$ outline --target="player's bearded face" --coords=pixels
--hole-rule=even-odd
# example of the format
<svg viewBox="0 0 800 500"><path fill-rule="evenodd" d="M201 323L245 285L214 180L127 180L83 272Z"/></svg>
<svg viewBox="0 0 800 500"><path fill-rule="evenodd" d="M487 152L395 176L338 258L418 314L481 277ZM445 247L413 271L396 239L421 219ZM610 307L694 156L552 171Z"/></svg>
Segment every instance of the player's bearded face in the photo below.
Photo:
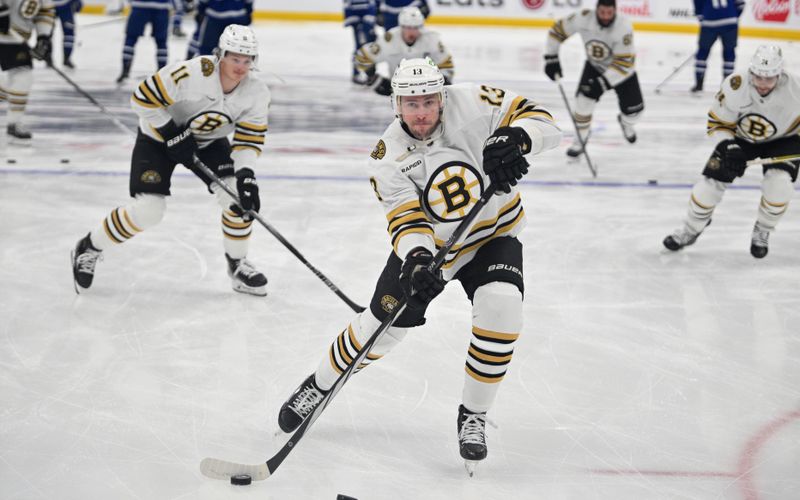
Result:
<svg viewBox="0 0 800 500"><path fill-rule="evenodd" d="M232 80L239 83L249 72L253 63L253 57L247 55L228 52L220 61L219 66L222 77Z"/></svg>
<svg viewBox="0 0 800 500"><path fill-rule="evenodd" d="M597 7L596 13L599 24L604 27L608 27L613 21L615 17L615 13L616 9L612 6L606 6L602 5Z"/></svg>
<svg viewBox="0 0 800 500"><path fill-rule="evenodd" d="M441 94L437 94L413 96L401 96L399 104L401 118L414 137L420 140L424 140L431 136L433 132L440 122L441 110Z"/></svg>
<svg viewBox="0 0 800 500"><path fill-rule="evenodd" d="M402 37L405 43L409 45L413 44L418 39L420 35L420 31L418 28L408 27L402 27L401 31Z"/></svg>
<svg viewBox="0 0 800 500"><path fill-rule="evenodd" d="M776 86L779 78L779 76L765 77L758 76L754 74L751 74L752 84L753 84L760 96L764 97L770 93Z"/></svg>

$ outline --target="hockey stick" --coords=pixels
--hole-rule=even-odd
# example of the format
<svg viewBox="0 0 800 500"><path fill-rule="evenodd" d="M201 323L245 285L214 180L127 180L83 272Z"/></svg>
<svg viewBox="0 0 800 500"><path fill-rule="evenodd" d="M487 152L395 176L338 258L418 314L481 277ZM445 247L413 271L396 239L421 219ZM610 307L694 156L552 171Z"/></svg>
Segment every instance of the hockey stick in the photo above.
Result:
<svg viewBox="0 0 800 500"><path fill-rule="evenodd" d="M116 23L127 19L127 16L123 15L119 15L113 18L85 25L79 25L78 27L80 30L89 29Z"/></svg>
<svg viewBox="0 0 800 500"><path fill-rule="evenodd" d="M297 445L309 428L321 414L353 374L355 370L367 356L372 348L382 337L395 320L406 309L407 301L405 297L401 297L392 311L363 345L353 360L337 379L329 391L322 399L317 407L313 410L279 451L264 463L250 465L236 463L214 458L204 458L200 465L201 472L208 478L226 480L235 475L249 475L254 480L263 480L271 476ZM495 192L495 186L491 184L454 231L450 237L438 251L427 269L433 273L439 270L448 254Z"/></svg>
<svg viewBox="0 0 800 500"><path fill-rule="evenodd" d="M296 257L321 280L341 299L355 312L362 312L365 308L357 304L348 297L331 281L320 271L315 267L292 245L272 226L257 212L250 210L246 213L256 220L277 239ZM223 189L237 204L241 206L239 199L236 193L199 159L195 157L194 167L209 177L212 181Z"/></svg>
<svg viewBox="0 0 800 500"><path fill-rule="evenodd" d="M665 78L654 90L654 94L660 94L661 87L662 87L678 74L688 63L694 59L695 55L693 52L692 54L676 68L674 69L672 73Z"/></svg>
<svg viewBox="0 0 800 500"><path fill-rule="evenodd" d="M567 97L559 78L556 82L574 127L579 141L582 147L583 153L587 161L588 166L594 178L597 178L597 171L592 162L588 154L588 151L586 146L586 142L581 135L578 128L577 123L570 107Z"/></svg>
<svg viewBox="0 0 800 500"><path fill-rule="evenodd" d="M775 157L767 158L759 158L747 161L746 165L749 167L759 165L765 165L779 163L789 162L793 161L800 160L800 155L794 154L796 155L787 155Z"/></svg>
<svg viewBox="0 0 800 500"><path fill-rule="evenodd" d="M77 91L77 92L85 97L102 111L105 115L109 117L114 124L122 131L130 135L133 135L133 131L123 123L104 106L100 103L90 94L84 90L68 76L65 73L55 66L50 61L46 61L47 66L58 74Z"/></svg>

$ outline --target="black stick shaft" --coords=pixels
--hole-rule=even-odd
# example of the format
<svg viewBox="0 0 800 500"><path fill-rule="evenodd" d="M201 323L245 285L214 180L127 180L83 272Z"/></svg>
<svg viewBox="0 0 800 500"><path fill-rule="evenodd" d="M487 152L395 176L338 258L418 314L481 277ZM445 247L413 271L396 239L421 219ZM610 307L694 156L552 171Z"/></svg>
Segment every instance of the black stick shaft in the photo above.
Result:
<svg viewBox="0 0 800 500"><path fill-rule="evenodd" d="M556 80L560 92L574 127L579 141L580 143L589 168L594 178L597 178L597 171L588 154L586 142L581 135L567 98L566 94L560 81Z"/></svg>

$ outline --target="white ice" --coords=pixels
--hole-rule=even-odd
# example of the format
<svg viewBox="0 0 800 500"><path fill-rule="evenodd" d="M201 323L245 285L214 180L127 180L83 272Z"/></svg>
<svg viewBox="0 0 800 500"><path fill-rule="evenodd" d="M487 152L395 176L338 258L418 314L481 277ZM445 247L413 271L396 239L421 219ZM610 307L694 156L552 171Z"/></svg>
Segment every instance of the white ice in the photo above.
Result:
<svg viewBox="0 0 800 500"><path fill-rule="evenodd" d="M188 170L177 170L167 216L161 224L104 256L90 292L75 296L68 257L72 247L114 207L126 203L132 134L124 133L53 71L37 67L28 118L36 139L30 148L0 143L0 499L334 499L339 492L360 499L691 499L784 500L800 498L800 253L800 217L792 206L771 238L769 257L759 262L749 255L749 239L759 200L760 169L752 168L726 195L711 225L694 246L678 253L665 252L660 241L681 223L690 191L712 146L704 139L705 115L721 76L720 50L712 51L705 94L691 98L692 68L685 67L658 97L652 90L695 49L694 36L639 33L637 63L647 105L635 146L625 143L617 125L615 96L605 96L597 110L590 152L601 173L593 181L584 162L566 162L563 148L538 156L521 190L530 224L525 231L525 327L490 418L499 426L488 430L489 456L470 480L458 455L455 429L470 333L470 307L460 287L452 284L430 308L427 325L414 331L392 353L351 380L273 477L244 488L202 477L197 466L206 455L250 463L265 461L283 442L275 436L277 408L317 362L353 314L324 284L261 227L254 226L250 259L270 277L268 298L234 294L225 273L217 205ZM335 24L258 24L262 74L273 91L268 147L258 166L264 216L314 265L358 303L366 304L389 249L384 217L369 184L363 161L392 117L388 101L352 86L349 79L350 32ZM543 30L436 27L454 54L458 79L514 89L552 108L570 142L572 128L557 89L542 73ZM104 17L80 17L73 79L131 128L137 124L127 102L135 83L154 69L154 43L144 39L137 48L133 81L118 89L113 82L120 70L122 23L88 27ZM568 94L572 95L582 62L577 39L562 48ZM742 69L761 39L740 39L738 69ZM790 70L800 62L797 45L781 40ZM187 42L172 39L170 60L179 60Z"/></svg>

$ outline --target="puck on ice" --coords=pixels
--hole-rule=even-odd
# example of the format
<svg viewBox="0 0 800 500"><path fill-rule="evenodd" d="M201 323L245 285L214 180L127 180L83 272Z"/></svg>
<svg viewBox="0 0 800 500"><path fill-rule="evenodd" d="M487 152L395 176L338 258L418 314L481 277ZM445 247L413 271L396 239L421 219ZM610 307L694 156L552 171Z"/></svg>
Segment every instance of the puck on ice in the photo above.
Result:
<svg viewBox="0 0 800 500"><path fill-rule="evenodd" d="M337 494L337 500L358 500L354 497L352 497L342 494Z"/></svg>
<svg viewBox="0 0 800 500"><path fill-rule="evenodd" d="M250 485L252 481L251 476L246 474L235 475L230 477L230 483L234 485Z"/></svg>
<svg viewBox="0 0 800 500"><path fill-rule="evenodd" d="M658 181L654 179L651 179L647 181L648 185L657 185L658 183Z"/></svg>
<svg viewBox="0 0 800 500"><path fill-rule="evenodd" d="M7 163L11 164L15 164L16 162L16 160L12 158L8 158L10 159L7 159Z"/></svg>
<svg viewBox="0 0 800 500"><path fill-rule="evenodd" d="M69 162L71 161L67 158L63 158L59 161L63 164L71 163Z"/></svg>

